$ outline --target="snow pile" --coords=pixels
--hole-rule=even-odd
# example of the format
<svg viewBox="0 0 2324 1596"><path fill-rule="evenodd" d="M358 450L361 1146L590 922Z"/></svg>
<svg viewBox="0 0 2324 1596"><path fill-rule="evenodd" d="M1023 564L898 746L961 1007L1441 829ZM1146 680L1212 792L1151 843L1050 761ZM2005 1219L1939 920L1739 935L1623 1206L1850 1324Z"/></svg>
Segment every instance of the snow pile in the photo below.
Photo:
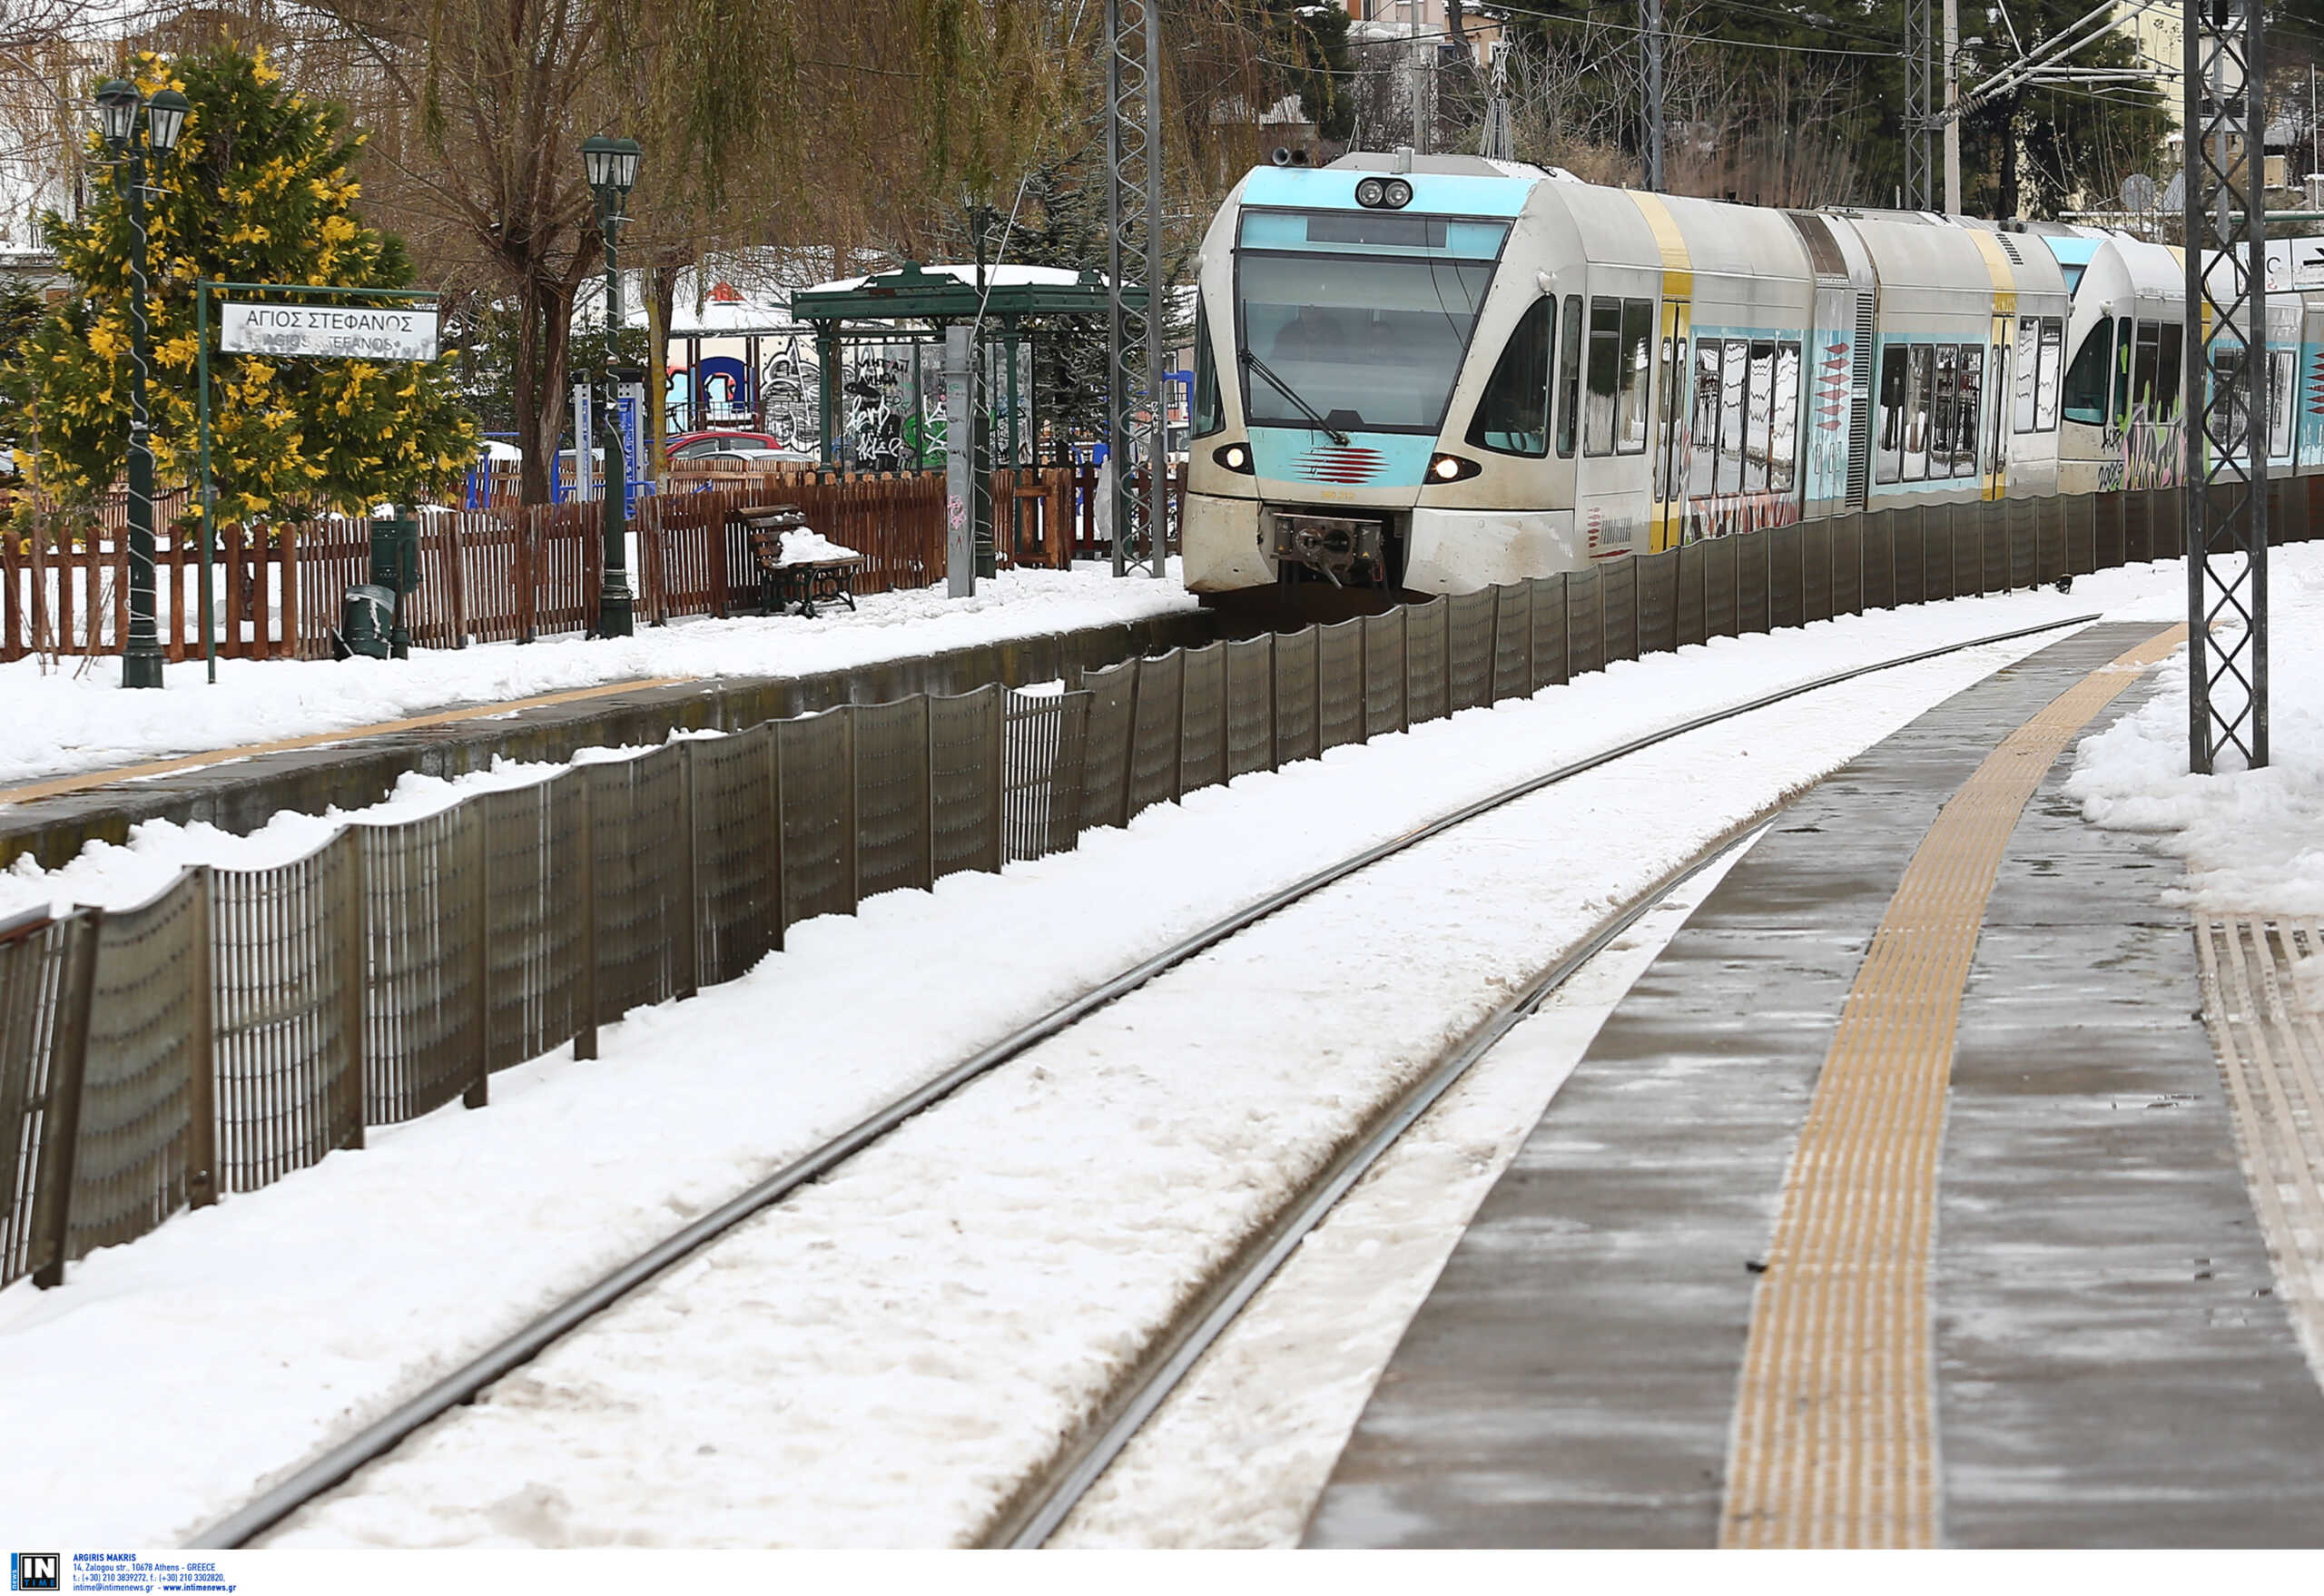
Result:
<svg viewBox="0 0 2324 1596"><path fill-rule="evenodd" d="M809 527L802 527L783 533L779 565L791 566L861 558L860 551L832 542Z"/></svg>
<svg viewBox="0 0 2324 1596"><path fill-rule="evenodd" d="M461 704L485 704L612 683L653 678L812 675L906 656L1195 610L1174 563L1166 580L1117 580L1095 562L1077 571L1016 569L980 583L974 599L948 600L943 585L860 597L857 610L828 614L811 623L785 616L692 620L639 630L633 638L593 640L577 634L458 650L415 649L409 661L219 661L217 685L208 685L199 660L166 667L163 691L122 692L117 659L46 669L37 656L0 665L7 735L0 740L0 786L145 760L370 725Z"/></svg>
<svg viewBox="0 0 2324 1596"><path fill-rule="evenodd" d="M329 807L320 815L280 810L257 830L239 835L203 823L146 822L133 827L126 845L92 840L70 862L54 870L42 870L30 855L20 855L0 872L0 920L36 907L60 913L75 904L121 911L143 904L172 883L181 870L200 862L234 871L265 869L294 862L320 847L347 823L396 824L436 813L478 793L531 785L572 768L561 764L496 760L491 769L446 778L409 772L400 775L387 800L349 812ZM627 746L576 749L574 765L636 757L650 748ZM714 731L675 733L672 738L724 736Z"/></svg>
<svg viewBox="0 0 2324 1596"><path fill-rule="evenodd" d="M2158 691L2143 704L2082 744L2066 793L2081 803L2086 820L2109 829L2152 833L2160 846L2184 858L2186 882L2166 890L2162 900L2172 906L2324 915L2324 545L2280 547L2270 553L2270 765L2264 770L2203 778L2189 773L2188 665L2183 652L2161 666Z"/></svg>

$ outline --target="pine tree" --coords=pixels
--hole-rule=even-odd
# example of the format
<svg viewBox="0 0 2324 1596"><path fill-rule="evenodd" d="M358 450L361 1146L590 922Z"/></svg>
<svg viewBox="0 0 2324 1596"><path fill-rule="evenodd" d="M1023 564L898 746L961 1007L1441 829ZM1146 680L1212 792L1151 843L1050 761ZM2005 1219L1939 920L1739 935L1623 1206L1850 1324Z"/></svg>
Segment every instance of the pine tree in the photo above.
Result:
<svg viewBox="0 0 2324 1596"><path fill-rule="evenodd" d="M172 61L141 54L133 74L143 94L176 86L192 103L175 153L148 162L149 400L157 483L189 484L198 472L196 280L336 287L404 288L413 276L400 241L365 224L355 211L360 190L346 171L363 143L338 106L287 90L263 54L222 47ZM357 511L381 500L421 500L453 482L473 459L478 432L460 405L450 356L432 365L222 354L212 325L212 465L220 519L297 519L324 507ZM34 333L22 371L42 421L34 480L58 500L83 503L115 482L124 464L129 420L131 227L115 185L98 182L80 221L44 214L43 229L78 290Z"/></svg>

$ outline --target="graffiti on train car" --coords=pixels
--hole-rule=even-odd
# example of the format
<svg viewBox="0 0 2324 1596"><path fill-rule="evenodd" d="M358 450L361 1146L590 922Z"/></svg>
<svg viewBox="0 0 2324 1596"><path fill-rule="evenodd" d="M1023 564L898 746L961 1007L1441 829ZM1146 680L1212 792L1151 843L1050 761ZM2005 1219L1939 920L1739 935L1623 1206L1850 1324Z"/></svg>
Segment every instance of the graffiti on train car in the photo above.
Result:
<svg viewBox="0 0 2324 1596"><path fill-rule="evenodd" d="M2103 433L2102 445L2109 453L2099 464L2097 485L2100 491L2175 487L2180 482L2182 451L2177 404L2168 406L2168 419L2156 419L2161 406L2137 404L2132 407L2126 425L2110 425Z"/></svg>
<svg viewBox="0 0 2324 1596"><path fill-rule="evenodd" d="M1697 541L1789 525L1802 518L1802 507L1797 496L1777 492L1749 492L1688 499L1686 541Z"/></svg>

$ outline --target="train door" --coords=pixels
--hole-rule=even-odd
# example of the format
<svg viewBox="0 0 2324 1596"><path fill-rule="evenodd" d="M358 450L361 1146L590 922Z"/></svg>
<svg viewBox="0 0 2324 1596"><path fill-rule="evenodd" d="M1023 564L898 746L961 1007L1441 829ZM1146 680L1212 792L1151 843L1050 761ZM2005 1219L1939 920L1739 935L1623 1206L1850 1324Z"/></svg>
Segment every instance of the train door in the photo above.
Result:
<svg viewBox="0 0 2324 1596"><path fill-rule="evenodd" d="M2006 443L2009 434L2004 423L2011 390L2008 376L2008 357L2013 345L2014 312L1996 312L1992 319L1982 396L1981 428L1985 436L1982 448L1984 467L1981 478L1981 498L1990 500L2004 498L2007 494Z"/></svg>
<svg viewBox="0 0 2324 1596"><path fill-rule="evenodd" d="M1685 300L1666 300L1662 305L1656 386L1649 548L1655 553L1676 547L1684 540L1687 468L1689 453L1690 304Z"/></svg>

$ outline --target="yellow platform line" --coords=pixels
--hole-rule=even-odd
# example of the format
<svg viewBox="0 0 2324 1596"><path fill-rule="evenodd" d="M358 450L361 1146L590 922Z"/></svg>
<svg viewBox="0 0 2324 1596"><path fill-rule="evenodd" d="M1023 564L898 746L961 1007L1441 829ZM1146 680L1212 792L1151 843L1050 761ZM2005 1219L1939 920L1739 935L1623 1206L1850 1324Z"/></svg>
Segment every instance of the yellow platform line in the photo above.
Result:
<svg viewBox="0 0 2324 1596"><path fill-rule="evenodd" d="M1844 1007L1783 1187L1780 1212L1753 1305L1731 1441L1719 1541L1730 1547L1917 1547L1935 1544L1938 1519L1928 1274L1934 1236L1937 1169L1963 989L2008 837L2057 755L2090 720L2186 636L2183 626L2164 631L2086 676L2009 734L1946 804L1916 849L1876 932Z"/></svg>
<svg viewBox="0 0 2324 1596"><path fill-rule="evenodd" d="M342 728L304 736L251 744L60 777L0 791L0 805L27 803L135 779L154 777L271 754L301 750L382 734L388 734L607 696L615 694L675 685L694 678L679 676L634 679L595 686L466 707L388 722Z"/></svg>

